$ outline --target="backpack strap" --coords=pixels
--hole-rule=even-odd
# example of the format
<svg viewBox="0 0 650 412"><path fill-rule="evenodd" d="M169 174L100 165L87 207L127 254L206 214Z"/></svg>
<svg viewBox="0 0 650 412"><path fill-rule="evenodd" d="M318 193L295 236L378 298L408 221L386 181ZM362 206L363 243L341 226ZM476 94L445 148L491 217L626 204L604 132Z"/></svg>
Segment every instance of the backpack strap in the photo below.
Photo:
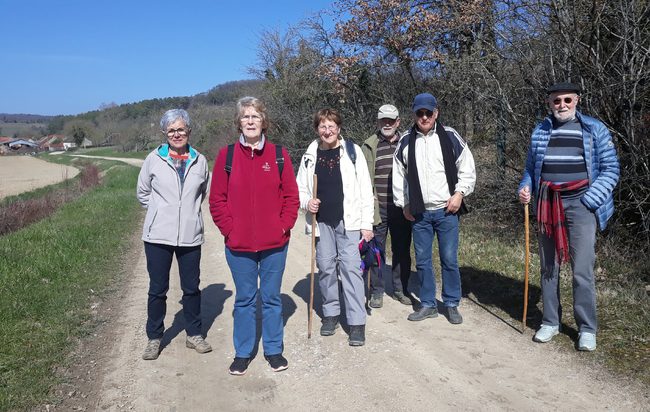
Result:
<svg viewBox="0 0 650 412"><path fill-rule="evenodd" d="M282 178L282 174L284 166L284 160L282 152L282 146L275 145L276 151L276 163L278 166L278 170L280 177L281 180Z"/></svg>
<svg viewBox="0 0 650 412"><path fill-rule="evenodd" d="M351 141L345 140L346 146L346 150L350 159L355 167L355 171L356 169L356 152L354 147L354 143Z"/></svg>
<svg viewBox="0 0 650 412"><path fill-rule="evenodd" d="M228 176L229 177L232 170L232 166L234 150L234 144L230 144L232 145L228 145L226 163L224 168Z"/></svg>

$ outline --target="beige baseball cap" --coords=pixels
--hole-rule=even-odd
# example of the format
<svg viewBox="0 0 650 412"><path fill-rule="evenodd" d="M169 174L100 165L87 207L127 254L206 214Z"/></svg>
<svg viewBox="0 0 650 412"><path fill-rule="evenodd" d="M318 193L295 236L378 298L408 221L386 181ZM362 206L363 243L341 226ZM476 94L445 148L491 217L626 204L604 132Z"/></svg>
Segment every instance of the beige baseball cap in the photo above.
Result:
<svg viewBox="0 0 650 412"><path fill-rule="evenodd" d="M377 119L383 119L387 118L392 119L396 119L399 117L399 113L396 107L392 105L388 104L380 107L379 110L378 114Z"/></svg>

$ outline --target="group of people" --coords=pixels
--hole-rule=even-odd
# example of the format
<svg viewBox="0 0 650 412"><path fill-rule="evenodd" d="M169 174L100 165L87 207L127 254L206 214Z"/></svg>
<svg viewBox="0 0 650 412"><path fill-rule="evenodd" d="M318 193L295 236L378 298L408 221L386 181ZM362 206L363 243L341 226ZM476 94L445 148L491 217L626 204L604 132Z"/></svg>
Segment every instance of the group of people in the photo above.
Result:
<svg viewBox="0 0 650 412"><path fill-rule="evenodd" d="M390 232L392 256L392 273L385 273L383 259L368 268L370 307L382 308L386 281L392 282L392 298L405 305L413 304L408 288L411 271L410 245L412 236L420 288L418 309L407 317L412 322L438 317L435 277L432 262L433 241L437 235L441 267L443 313L453 325L464 321L458 309L462 294L457 255L459 240L459 216L468 212L463 199L474 190L476 175L474 160L466 141L453 128L441 125L436 98L426 92L415 97L412 110L413 127L399 135L400 119L397 107L388 104L378 108L377 131L360 146L342 138L342 117L333 107L317 111L313 125L318 136L303 154L296 177L287 150L266 140L269 118L265 105L255 97L243 97L237 103L234 124L240 134L239 141L220 150L214 165L209 194L210 214L225 239L225 254L235 285L233 341L236 353L228 372L242 376L247 370L255 344L258 289L262 302L262 337L264 356L274 372L289 368L283 353L283 327L281 287L290 236L300 207L306 212L305 231L316 236L316 254L322 303L321 336L333 336L340 324L342 293L350 346L365 345L366 307L360 241L379 243L384 248ZM596 316L593 264L596 227L604 228L613 211L612 192L619 174L616 155L608 129L600 122L575 111L581 89L572 83L560 83L547 89L552 114L534 130L519 193L521 203L528 203L535 192L539 237L544 311L542 325L533 340L546 343L560 331L559 266L570 261L574 276L574 313L580 334L578 349L595 350ZM164 114L159 125L167 141L147 156L138 178L137 197L147 212L142 236L150 280L146 331L148 340L142 359L155 360L161 351L170 268L174 254L179 265L187 346L202 354L213 350L201 333L200 257L205 235L200 205L208 193L209 176L207 160L188 143L192 128L188 113L177 108Z"/></svg>

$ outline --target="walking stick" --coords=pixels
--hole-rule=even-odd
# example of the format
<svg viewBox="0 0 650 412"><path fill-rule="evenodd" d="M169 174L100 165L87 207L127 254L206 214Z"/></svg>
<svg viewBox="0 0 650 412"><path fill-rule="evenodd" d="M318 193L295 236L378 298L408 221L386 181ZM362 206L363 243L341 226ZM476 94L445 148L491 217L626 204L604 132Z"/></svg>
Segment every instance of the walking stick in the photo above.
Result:
<svg viewBox="0 0 650 412"><path fill-rule="evenodd" d="M529 209L528 202L525 206L525 282L524 303L523 320L523 324L522 333L525 333L527 313L528 297L529 270Z"/></svg>
<svg viewBox="0 0 650 412"><path fill-rule="evenodd" d="M309 308L308 331L308 339L312 338L311 337L312 324L313 310L314 288L315 257L315 243L316 221L316 214L312 214L312 239L311 247L312 245L311 266L311 276L310 299ZM313 199L316 199L317 189L317 176L315 173L313 176Z"/></svg>

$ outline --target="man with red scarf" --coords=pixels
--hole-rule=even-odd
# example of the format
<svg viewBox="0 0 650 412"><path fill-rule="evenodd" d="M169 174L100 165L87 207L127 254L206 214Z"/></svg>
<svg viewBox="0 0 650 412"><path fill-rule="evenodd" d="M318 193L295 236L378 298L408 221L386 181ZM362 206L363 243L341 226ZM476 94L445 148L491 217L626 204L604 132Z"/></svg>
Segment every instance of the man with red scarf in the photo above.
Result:
<svg viewBox="0 0 650 412"><path fill-rule="evenodd" d="M570 263L573 274L574 317L579 331L578 349L584 351L596 350L596 335L597 323L595 281L593 268L595 260L595 240L597 227L604 229L614 210L612 192L618 180L619 168L615 149L609 131L603 123L595 119L581 114L575 109L580 97L581 89L578 85L570 83L558 83L548 88L548 102L553 114L537 126L533 132L518 196L522 203L529 203L531 199L531 187L536 195L534 207L540 230L538 238L540 251L541 285L543 304L543 314L542 325L533 338L537 342L548 342L560 332L561 314L559 272L561 264Z"/></svg>

